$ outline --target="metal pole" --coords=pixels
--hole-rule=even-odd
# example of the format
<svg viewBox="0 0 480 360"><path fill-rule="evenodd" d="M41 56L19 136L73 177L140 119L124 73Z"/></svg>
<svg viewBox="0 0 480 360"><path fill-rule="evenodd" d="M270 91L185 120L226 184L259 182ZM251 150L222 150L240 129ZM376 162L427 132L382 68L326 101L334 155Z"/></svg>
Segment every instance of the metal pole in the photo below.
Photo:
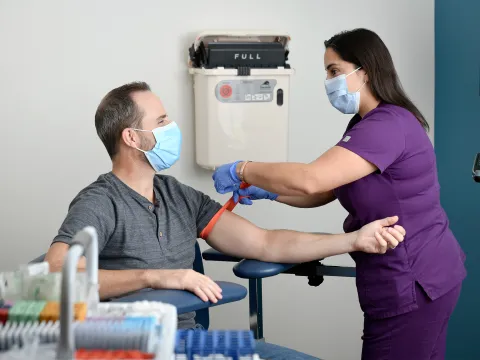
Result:
<svg viewBox="0 0 480 360"><path fill-rule="evenodd" d="M264 341L263 332L263 317L262 294L262 279L249 279L249 301L250 323L250 330L252 330L254 334L254 339Z"/></svg>

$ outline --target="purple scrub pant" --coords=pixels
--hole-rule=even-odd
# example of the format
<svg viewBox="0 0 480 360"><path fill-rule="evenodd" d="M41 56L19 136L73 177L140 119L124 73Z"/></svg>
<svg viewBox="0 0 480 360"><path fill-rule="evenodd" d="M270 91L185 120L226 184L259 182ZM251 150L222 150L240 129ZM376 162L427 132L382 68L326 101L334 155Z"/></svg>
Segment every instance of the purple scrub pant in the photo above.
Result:
<svg viewBox="0 0 480 360"><path fill-rule="evenodd" d="M441 360L445 358L448 321L457 303L461 290L461 284L443 296L432 302L417 283L416 293L418 309L408 313L385 319L371 319L365 316L362 355L362 360Z"/></svg>

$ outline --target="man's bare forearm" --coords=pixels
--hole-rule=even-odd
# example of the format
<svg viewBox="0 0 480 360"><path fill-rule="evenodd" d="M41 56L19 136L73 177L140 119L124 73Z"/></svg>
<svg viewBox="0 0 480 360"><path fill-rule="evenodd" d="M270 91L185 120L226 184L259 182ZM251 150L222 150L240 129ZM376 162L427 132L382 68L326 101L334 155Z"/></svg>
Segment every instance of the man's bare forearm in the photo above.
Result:
<svg viewBox="0 0 480 360"><path fill-rule="evenodd" d="M209 278L192 270L184 269L139 269L117 270L107 270L99 269L99 295L102 300L125 295L145 288L187 290L196 294L204 300L216 301L216 299L221 299L221 289ZM46 255L45 259L49 264L50 272L61 272L66 254L69 248L68 244L58 242L52 245ZM80 257L77 268L78 272L84 272L86 268L86 261L85 257Z"/></svg>
<svg viewBox="0 0 480 360"><path fill-rule="evenodd" d="M124 295L128 293L140 290L149 287L149 270L141 269L117 270L105 270L99 269L98 275L99 277L99 291L100 299L103 300ZM86 272L86 262L84 257L82 257L79 262L77 269L78 272ZM54 263L50 263L50 272L61 272L62 270L61 264Z"/></svg>
<svg viewBox="0 0 480 360"><path fill-rule="evenodd" d="M99 289L100 299L103 300L120 296L149 287L148 276L148 270L140 269L133 269L129 270L99 270Z"/></svg>
<svg viewBox="0 0 480 360"><path fill-rule="evenodd" d="M231 212L225 212L217 222L207 240L208 244L222 253L242 258L253 259L269 262L295 263L311 261L326 257L350 252L354 250L353 245L356 239L357 233L329 235L314 234L288 230L267 230L259 228L247 220Z"/></svg>
<svg viewBox="0 0 480 360"><path fill-rule="evenodd" d="M330 235L312 234L287 230L268 230L266 235L265 248L262 255L262 261L288 263L299 263L311 261L331 256L347 253L354 251L353 245L356 237L356 233Z"/></svg>

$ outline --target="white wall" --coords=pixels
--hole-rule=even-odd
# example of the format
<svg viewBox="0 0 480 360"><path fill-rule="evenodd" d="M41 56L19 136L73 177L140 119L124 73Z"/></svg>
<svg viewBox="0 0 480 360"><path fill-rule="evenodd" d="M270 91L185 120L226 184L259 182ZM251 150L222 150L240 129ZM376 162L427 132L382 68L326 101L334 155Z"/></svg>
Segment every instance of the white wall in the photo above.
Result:
<svg viewBox="0 0 480 360"><path fill-rule="evenodd" d="M2 122L0 144L1 183L0 192L0 269L11 269L46 250L66 213L68 204L79 190L110 169L109 157L95 133L94 113L99 100L111 88L133 80L146 80L161 97L171 117L179 122L184 134L184 145L181 160L169 173L224 202L227 198L215 194L210 173L195 167L191 80L186 69L187 49L197 32L208 29L241 29L252 23L250 28L287 30L292 36L290 63L297 70L292 82L291 107L290 160L307 162L314 159L338 140L348 120L331 107L324 93L323 41L339 31L356 27L367 27L379 33L391 51L405 88L433 125L433 93L434 77L433 0L425 1L346 0L341 2L308 0L272 1L143 1L32 1L0 0L0 118ZM306 278L285 275L266 280L264 285L265 335L269 341L302 350L325 359L358 359L361 346L362 315L359 308L353 279L328 278L319 288L308 287ZM337 203L315 210L299 210L265 202L235 210L260 226L315 231L340 232L345 213ZM213 327L245 329L248 325L247 300L240 303L224 306L212 311ZM241 282L231 273L231 264L206 264L207 273L216 278ZM353 264L347 255L327 261L338 264Z"/></svg>

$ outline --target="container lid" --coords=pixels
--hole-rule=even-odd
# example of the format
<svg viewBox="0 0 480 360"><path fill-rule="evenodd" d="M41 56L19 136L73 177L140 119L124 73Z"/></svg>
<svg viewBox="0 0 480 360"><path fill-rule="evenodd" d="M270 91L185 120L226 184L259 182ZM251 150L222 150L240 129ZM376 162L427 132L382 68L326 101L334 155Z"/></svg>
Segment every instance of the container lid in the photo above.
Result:
<svg viewBox="0 0 480 360"><path fill-rule="evenodd" d="M281 33L270 31L224 31L220 30L218 31L204 31L197 36L193 44L194 50L197 50L202 41L207 48L210 42L281 42L285 50L288 50L288 45L291 39L290 35L286 33Z"/></svg>
<svg viewBox="0 0 480 360"><path fill-rule="evenodd" d="M199 34L189 49L188 67L191 68L243 68L247 69L252 68L290 68L289 64L287 64L289 51L288 48L290 38L289 34L270 31L227 31L220 30L216 31L206 31Z"/></svg>

